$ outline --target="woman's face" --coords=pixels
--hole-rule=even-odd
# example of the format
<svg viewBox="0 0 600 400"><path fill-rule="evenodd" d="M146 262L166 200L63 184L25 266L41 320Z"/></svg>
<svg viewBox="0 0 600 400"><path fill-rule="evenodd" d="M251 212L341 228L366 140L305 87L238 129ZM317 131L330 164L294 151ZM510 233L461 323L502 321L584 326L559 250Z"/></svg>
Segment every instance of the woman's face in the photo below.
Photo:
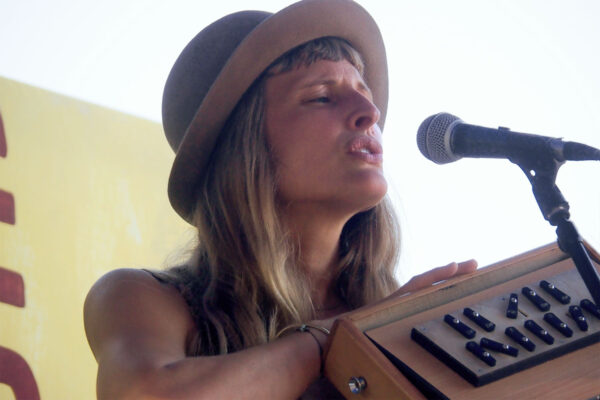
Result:
<svg viewBox="0 0 600 400"><path fill-rule="evenodd" d="M331 61L321 60L307 67L303 66L267 79L265 88L266 108L265 126L267 137L276 165L278 198L283 204L316 207L334 212L354 213L371 208L379 202L386 193L387 185L382 169L381 133L377 123L380 113L372 101L372 94L357 70L347 61Z"/></svg>

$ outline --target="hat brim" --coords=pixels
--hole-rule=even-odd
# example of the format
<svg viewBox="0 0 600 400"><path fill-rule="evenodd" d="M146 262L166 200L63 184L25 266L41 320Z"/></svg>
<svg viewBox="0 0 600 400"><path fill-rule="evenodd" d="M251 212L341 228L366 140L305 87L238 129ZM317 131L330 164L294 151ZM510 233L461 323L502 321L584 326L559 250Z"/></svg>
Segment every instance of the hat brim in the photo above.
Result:
<svg viewBox="0 0 600 400"><path fill-rule="evenodd" d="M364 79L372 92L374 101L381 113L378 124L383 129L386 114L388 97L388 78L385 48L380 31L372 17L358 4L349 0L305 0L294 4L267 18L248 34L232 54L208 92L197 111L180 144L171 170L168 187L169 199L175 211L187 221L191 223L195 204L198 185L219 135L227 119L245 92L270 64L290 49L314 39L329 36L339 37L348 41L362 56L365 64Z"/></svg>

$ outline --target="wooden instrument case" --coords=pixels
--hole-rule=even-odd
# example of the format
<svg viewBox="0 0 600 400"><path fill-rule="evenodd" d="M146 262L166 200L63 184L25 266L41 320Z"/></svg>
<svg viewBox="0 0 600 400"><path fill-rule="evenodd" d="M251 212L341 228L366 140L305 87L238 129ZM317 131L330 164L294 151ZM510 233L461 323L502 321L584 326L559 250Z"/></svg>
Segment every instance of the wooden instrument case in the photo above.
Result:
<svg viewBox="0 0 600 400"><path fill-rule="evenodd" d="M336 321L325 357L325 375L347 399L418 399L435 398L433 394L424 395L412 382L423 380L450 399L590 399L600 395L600 344L598 340L587 346L476 388L410 338L412 328L431 320L442 319L445 314L509 292L520 291L523 286L575 269L573 261L554 244L550 244L476 271L469 275L458 277L410 295L387 299L377 304L359 309ZM389 352L415 374L409 380L383 353ZM359 394L353 394L349 388L349 380L354 377L364 379L366 386ZM600 270L600 255L586 243L588 250L596 268ZM584 285L582 291L572 294L576 303L582 298L591 298ZM589 319L594 329L600 330L600 320ZM371 339L385 350L379 350Z"/></svg>

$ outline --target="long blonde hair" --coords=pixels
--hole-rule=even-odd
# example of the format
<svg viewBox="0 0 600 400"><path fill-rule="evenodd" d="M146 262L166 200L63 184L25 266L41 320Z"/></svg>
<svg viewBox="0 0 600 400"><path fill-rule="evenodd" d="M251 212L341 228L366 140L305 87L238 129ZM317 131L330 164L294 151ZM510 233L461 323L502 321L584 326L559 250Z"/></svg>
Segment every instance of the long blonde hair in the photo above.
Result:
<svg viewBox="0 0 600 400"><path fill-rule="evenodd" d="M177 285L188 303L198 329L187 345L188 355L210 355L231 352L273 340L283 327L315 318L315 308L311 301L309 281L297 262L297 250L281 224L276 201L275 168L263 130L264 106L264 82L270 76L323 59L334 61L347 60L362 73L363 64L359 54L344 40L337 38L320 38L291 50L275 61L244 95L234 110L221 134L200 187L193 221L198 230L198 245L189 264L173 268L162 275L169 281ZM382 298L398 287L394 275L399 243L399 230L396 218L387 196L374 208L354 215L345 225L340 236L340 251L335 280L337 295L352 309Z"/></svg>

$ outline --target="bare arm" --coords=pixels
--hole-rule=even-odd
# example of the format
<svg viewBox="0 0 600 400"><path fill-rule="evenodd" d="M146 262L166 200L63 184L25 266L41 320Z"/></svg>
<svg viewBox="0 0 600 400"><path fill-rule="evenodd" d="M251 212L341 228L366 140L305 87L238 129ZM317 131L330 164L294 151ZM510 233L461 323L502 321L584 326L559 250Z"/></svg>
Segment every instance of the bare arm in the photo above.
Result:
<svg viewBox="0 0 600 400"><path fill-rule="evenodd" d="M175 289L159 283L146 272L138 270L117 270L106 275L94 285L87 297L84 310L85 327L89 343L98 363L97 395L99 399L142 398L156 399L165 398L234 398L238 399L251 398L287 399L298 398L319 373L320 361L318 348L313 338L305 333L293 334L269 344L255 347L228 355L204 357L185 357L185 339L195 328L186 304Z"/></svg>
<svg viewBox="0 0 600 400"><path fill-rule="evenodd" d="M298 398L318 375L320 366L318 348L311 335L299 333L288 336L269 344L222 356L202 357L185 357L185 339L195 328L186 303L174 288L159 283L146 272L139 270L117 270L106 275L94 285L87 297L84 312L86 333L92 350L98 362L97 394L99 399L144 398L158 399L197 398L264 398L277 399ZM422 288L453 276L471 272L476 268L476 262L470 261L438 268L416 277L391 296L396 296ZM316 323L330 328L335 317ZM318 332L316 336L325 347L326 337Z"/></svg>

